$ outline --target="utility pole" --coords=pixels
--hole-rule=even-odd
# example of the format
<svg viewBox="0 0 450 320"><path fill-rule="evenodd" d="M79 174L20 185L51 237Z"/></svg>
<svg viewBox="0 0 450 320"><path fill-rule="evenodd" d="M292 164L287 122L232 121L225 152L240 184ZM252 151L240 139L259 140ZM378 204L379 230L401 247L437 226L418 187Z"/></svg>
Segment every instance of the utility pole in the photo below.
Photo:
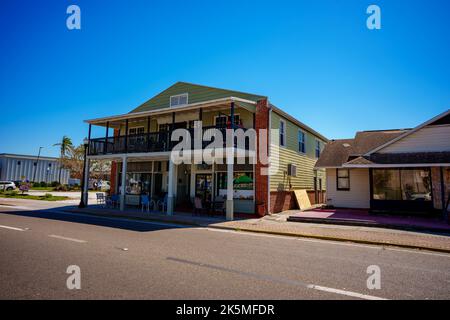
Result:
<svg viewBox="0 0 450 320"><path fill-rule="evenodd" d="M39 148L36 164L34 167L33 177L32 181L33 183L36 182L35 179L37 169L39 161L41 150L44 147L39 147Z"/></svg>

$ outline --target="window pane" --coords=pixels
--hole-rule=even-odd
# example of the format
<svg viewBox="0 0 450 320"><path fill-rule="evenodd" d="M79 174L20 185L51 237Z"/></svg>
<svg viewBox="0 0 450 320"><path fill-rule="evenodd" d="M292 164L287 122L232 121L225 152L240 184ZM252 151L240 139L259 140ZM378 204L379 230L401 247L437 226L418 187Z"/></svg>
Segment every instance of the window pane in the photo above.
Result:
<svg viewBox="0 0 450 320"><path fill-rule="evenodd" d="M431 185L430 178L428 170L418 169L414 169L410 170L401 170L402 196L402 200L431 201Z"/></svg>
<svg viewBox="0 0 450 320"><path fill-rule="evenodd" d="M338 178L338 189L349 189L350 185L349 187L349 179L347 178Z"/></svg>
<svg viewBox="0 0 450 320"><path fill-rule="evenodd" d="M401 200L402 198L401 194L400 177L400 171L397 169L373 169L373 200Z"/></svg>
<svg viewBox="0 0 450 320"><path fill-rule="evenodd" d="M349 177L349 170L347 169L339 169L337 170L338 176L339 177Z"/></svg>
<svg viewBox="0 0 450 320"><path fill-rule="evenodd" d="M184 105L187 104L187 96L185 95L181 96L179 98L179 103L180 105Z"/></svg>

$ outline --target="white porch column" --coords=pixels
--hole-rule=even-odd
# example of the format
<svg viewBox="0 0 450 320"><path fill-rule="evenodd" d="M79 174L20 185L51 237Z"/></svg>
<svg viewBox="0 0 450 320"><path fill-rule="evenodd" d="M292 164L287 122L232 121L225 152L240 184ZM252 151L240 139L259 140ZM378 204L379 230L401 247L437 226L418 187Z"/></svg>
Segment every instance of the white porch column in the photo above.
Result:
<svg viewBox="0 0 450 320"><path fill-rule="evenodd" d="M150 199L153 199L154 195L154 189L155 183L154 184L155 173L154 175L155 171L155 161L152 161L152 169L151 178L150 195Z"/></svg>
<svg viewBox="0 0 450 320"><path fill-rule="evenodd" d="M88 157L85 164L84 173L84 175L83 180L84 178L83 191L83 197L85 206L88 206L88 198L89 180L90 161L90 160Z"/></svg>
<svg viewBox="0 0 450 320"><path fill-rule="evenodd" d="M234 214L233 191L234 169L234 167L233 160L227 159L227 190L226 211L226 220L233 220L234 218Z"/></svg>
<svg viewBox="0 0 450 320"><path fill-rule="evenodd" d="M167 189L168 193L167 204L167 215L173 215L174 205L174 191L173 193L174 185L174 172L175 170L173 161L169 158L169 170L168 185Z"/></svg>
<svg viewBox="0 0 450 320"><path fill-rule="evenodd" d="M122 162L122 169L121 184L120 203L120 211L124 211L125 209L125 201L126 183L127 163L127 157L123 157Z"/></svg>

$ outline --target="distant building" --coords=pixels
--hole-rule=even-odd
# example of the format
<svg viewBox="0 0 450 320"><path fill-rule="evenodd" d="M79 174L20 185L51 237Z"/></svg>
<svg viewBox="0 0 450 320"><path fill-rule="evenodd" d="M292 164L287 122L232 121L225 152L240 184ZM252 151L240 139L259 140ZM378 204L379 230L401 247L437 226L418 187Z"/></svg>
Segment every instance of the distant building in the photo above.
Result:
<svg viewBox="0 0 450 320"><path fill-rule="evenodd" d="M27 155L9 154L4 153L0 155L0 180L5 181L10 181L27 180L35 182L45 182L50 183L54 181L59 181L59 171L60 165L59 158L39 156L41 157ZM70 176L70 171L67 169L62 169L61 174L61 184L67 184Z"/></svg>

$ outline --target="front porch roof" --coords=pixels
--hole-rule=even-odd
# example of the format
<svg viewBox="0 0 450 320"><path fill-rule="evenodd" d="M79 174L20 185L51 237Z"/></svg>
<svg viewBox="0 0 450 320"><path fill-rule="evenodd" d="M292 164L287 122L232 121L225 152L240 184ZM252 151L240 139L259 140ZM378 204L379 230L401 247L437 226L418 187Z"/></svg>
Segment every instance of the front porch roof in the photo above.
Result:
<svg viewBox="0 0 450 320"><path fill-rule="evenodd" d="M212 111L218 109L218 110L229 107L233 101L236 105L236 106L241 107L255 114L256 108L256 102L236 97L227 97L225 98L217 99L200 102L177 107L162 108L160 109L140 112L130 113L119 115L100 118L85 120L84 122L94 125L101 126L106 126L108 122L110 123L112 122L123 121L127 119L136 119L151 116L169 114L175 112L189 111L191 110L207 108Z"/></svg>
<svg viewBox="0 0 450 320"><path fill-rule="evenodd" d="M125 158L132 161L139 161L152 160L156 161L169 160L171 156L171 151L163 151L161 152L154 152L146 153L148 152L136 153L105 154L95 155L88 155L87 158L91 160L121 160ZM217 162L217 158L218 159L224 160L228 154L232 152L234 158L243 158L256 159L256 152L252 150L246 150L235 148L237 147L231 148L226 147L224 148L220 148L221 150L214 153L210 155L211 159ZM187 150L190 154L191 159L200 158L204 153L204 149L199 150Z"/></svg>

